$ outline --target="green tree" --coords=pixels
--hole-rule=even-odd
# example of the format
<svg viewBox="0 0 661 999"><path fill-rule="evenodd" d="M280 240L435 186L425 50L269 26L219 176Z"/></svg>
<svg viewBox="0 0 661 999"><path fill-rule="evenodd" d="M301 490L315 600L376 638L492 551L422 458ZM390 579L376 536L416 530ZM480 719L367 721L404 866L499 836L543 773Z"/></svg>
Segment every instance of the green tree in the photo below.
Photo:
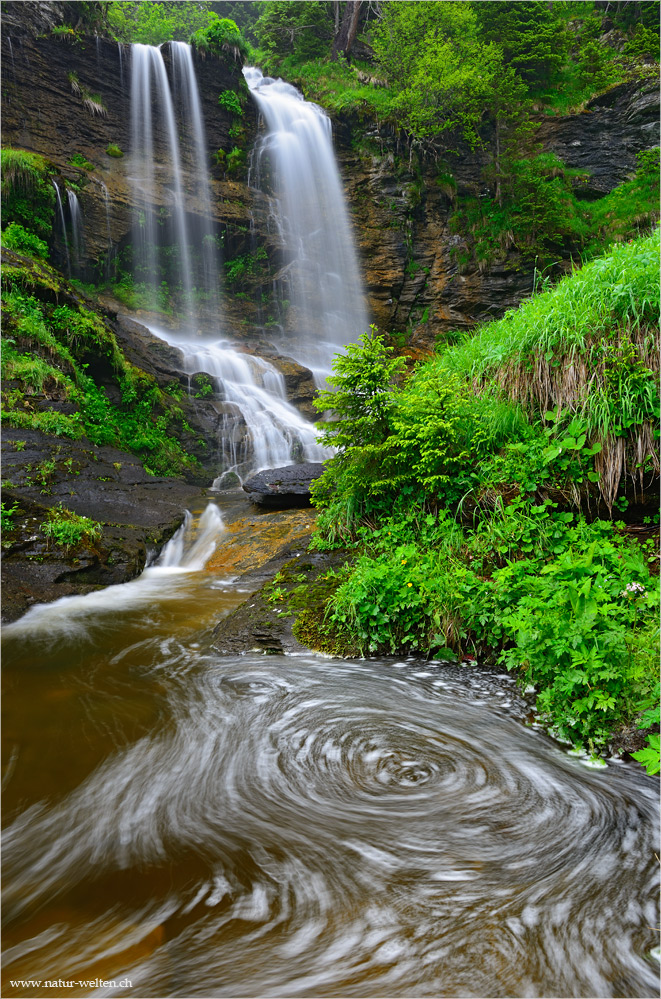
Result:
<svg viewBox="0 0 661 999"><path fill-rule="evenodd" d="M195 2L176 2L176 0L162 0L162 2L150 2L146 0L112 0L107 6L107 18L110 29L119 41L158 45L170 40L188 41L190 35L200 29L207 28L217 16L210 9L210 4L205 0L195 0Z"/></svg>
<svg viewBox="0 0 661 999"><path fill-rule="evenodd" d="M334 36L334 21L333 4L324 0L269 0L259 4L261 13L254 30L259 46L267 55L278 59L286 55L293 56L296 61L304 61L328 55Z"/></svg>
<svg viewBox="0 0 661 999"><path fill-rule="evenodd" d="M551 75L562 65L567 45L562 23L554 16L551 5L535 0L498 0L498 2L479 2L473 4L477 19L480 38L485 42L496 42L502 49L504 62L513 67L530 86L548 82Z"/></svg>
<svg viewBox="0 0 661 999"><path fill-rule="evenodd" d="M394 405L397 378L405 371L405 360L400 357L392 357L393 348L387 346L373 325L370 333L363 334L357 343L348 345L344 355L338 355L333 365L334 373L328 380L337 390L321 392L313 404L321 412L331 410L338 416L335 422L320 424L320 443L338 448L341 457L353 448L377 444L385 440L390 432L390 420Z"/></svg>
<svg viewBox="0 0 661 999"><path fill-rule="evenodd" d="M405 128L418 139L433 138L445 132L458 133L473 147L481 142L480 127L485 117L491 114L503 125L511 111L518 110L517 103L524 95L514 76L504 68L501 48L492 42L485 43L478 36L476 15L470 4L461 2L410 2L406 1L386 5L381 20L373 31L373 44L381 73L385 75L391 88L397 92L393 104ZM500 143L502 126L497 138Z"/></svg>

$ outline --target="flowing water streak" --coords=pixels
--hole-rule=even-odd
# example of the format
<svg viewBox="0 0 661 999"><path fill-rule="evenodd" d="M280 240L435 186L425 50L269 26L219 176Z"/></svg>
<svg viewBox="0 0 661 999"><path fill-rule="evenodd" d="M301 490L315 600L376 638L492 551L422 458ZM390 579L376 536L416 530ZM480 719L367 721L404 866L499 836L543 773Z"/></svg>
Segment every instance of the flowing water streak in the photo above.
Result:
<svg viewBox="0 0 661 999"><path fill-rule="evenodd" d="M73 271L75 276L79 274L85 245L84 238L84 227L82 210L76 194L72 190L67 188L66 191L69 210L71 221L71 226L73 249Z"/></svg>
<svg viewBox="0 0 661 999"><path fill-rule="evenodd" d="M192 267L184 199L178 133L171 93L165 65L160 48L137 43L132 45L131 120L132 147L130 165L136 201L143 206L134 228L134 245L138 250L139 267L150 289L154 308L158 303L157 296L161 281L159 228L153 208L157 184L165 191L171 186L170 203L178 255L179 273L189 329L195 326L192 310ZM164 148L159 148L159 136L164 138Z"/></svg>
<svg viewBox="0 0 661 999"><path fill-rule="evenodd" d="M4 836L6 974L46 978L54 964L63 978L94 978L96 967L107 969L102 978L131 979L133 989L111 988L105 995L167 996L288 996L641 997L654 995L659 979L646 955L655 940L657 874L655 857L657 797L653 781L617 766L594 774L513 719L524 710L512 680L444 664L407 661L329 662L318 657L223 657L199 653L192 669L185 651L162 643L147 671L166 700L152 731L117 748L58 801L36 801L15 818ZM130 669L135 649L116 652L114 669L132 679L122 696L149 679ZM104 707L97 698L83 724L89 728Z"/></svg>
<svg viewBox="0 0 661 999"><path fill-rule="evenodd" d="M176 577L200 572L213 553L224 530L222 515L215 503L209 503L202 515L197 519L187 511L181 526L164 547L156 560L137 578L126 583L110 586L87 594L61 598L49 604L34 605L20 620L3 627L3 631L10 636L49 636L54 639L69 639L86 636L100 627L107 626L108 617L120 612L127 613L140 608L147 609L156 603L180 600L186 582Z"/></svg>
<svg viewBox="0 0 661 999"><path fill-rule="evenodd" d="M255 149L257 183L266 186L266 175L270 166L272 190L272 215L284 248L284 265L279 277L294 315L293 345L287 344L287 352L313 371L318 384L322 385L330 373L333 357L366 330L368 322L359 267L332 144L332 132L329 118L318 106L305 101L296 89L283 81L265 77L257 68L244 68L244 75L266 124L267 133Z"/></svg>
<svg viewBox="0 0 661 999"><path fill-rule="evenodd" d="M15 82L16 77L15 72L15 63L13 47L12 43L11 36L7 38L10 54L12 70L12 76Z"/></svg>
<svg viewBox="0 0 661 999"><path fill-rule="evenodd" d="M209 178L207 166L208 154L203 116L190 45L175 40L170 44L174 73L175 86L180 90L183 101L182 119L190 135L189 141L190 167L195 185L195 194L199 203L199 210L196 217L196 241L199 245L202 259L202 283L207 309L211 309L214 315L220 316L220 302L218 291L220 266L215 239Z"/></svg>
<svg viewBox="0 0 661 999"><path fill-rule="evenodd" d="M294 460L321 461L329 456L330 450L316 443L317 429L287 402L284 377L271 363L260 357L240 352L228 341L181 340L169 331L150 327L155 334L181 350L185 370L191 374L203 372L211 376L225 418L220 438L227 470L243 478L250 472L285 466ZM222 475L215 485L222 485Z"/></svg>
<svg viewBox="0 0 661 999"><path fill-rule="evenodd" d="M62 234L65 251L67 271L67 276L71 279L71 263L64 211L59 188L56 182L52 181L55 190L58 208L58 213L62 230Z"/></svg>

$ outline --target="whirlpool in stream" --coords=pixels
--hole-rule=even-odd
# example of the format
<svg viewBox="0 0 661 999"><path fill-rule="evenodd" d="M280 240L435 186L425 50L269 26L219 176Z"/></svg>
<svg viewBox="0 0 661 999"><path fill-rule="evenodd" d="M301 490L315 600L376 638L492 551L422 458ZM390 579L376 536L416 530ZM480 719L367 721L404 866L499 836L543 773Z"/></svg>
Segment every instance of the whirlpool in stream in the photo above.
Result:
<svg viewBox="0 0 661 999"><path fill-rule="evenodd" d="M120 626L111 593L104 609L95 603L76 629L57 632L53 608L48 624L7 628L10 744L4 830L5 995L99 995L234 997L336 996L603 997L654 996L658 989L658 966L652 956L658 924L657 784L638 769L618 762L596 771L520 721L528 710L512 678L470 666L411 660L339 661L314 655L222 657L172 616L171 602L122 606ZM179 600L200 610L206 593L217 617L218 600L240 601L230 582L178 571ZM27 990L18 981L76 980L77 988Z"/></svg>

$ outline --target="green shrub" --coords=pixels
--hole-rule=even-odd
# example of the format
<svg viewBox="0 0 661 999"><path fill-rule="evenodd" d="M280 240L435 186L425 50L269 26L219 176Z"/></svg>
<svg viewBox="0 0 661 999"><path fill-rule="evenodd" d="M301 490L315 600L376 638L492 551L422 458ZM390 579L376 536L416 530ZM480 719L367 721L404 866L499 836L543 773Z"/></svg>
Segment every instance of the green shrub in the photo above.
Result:
<svg viewBox="0 0 661 999"><path fill-rule="evenodd" d="M60 503L58 507L49 509L48 520L42 523L40 527L45 536L56 544L65 547L91 541L101 536L102 532L102 525L92 519L78 515L64 507Z"/></svg>
<svg viewBox="0 0 661 999"><path fill-rule="evenodd" d="M120 147L116 144L110 143L106 149L106 154L114 158L123 158L124 154Z"/></svg>
<svg viewBox="0 0 661 999"><path fill-rule="evenodd" d="M36 235L26 229L20 224L16 222L10 222L3 231L1 239L2 245L17 252L26 254L43 259L47 259L49 251L47 243Z"/></svg>
<svg viewBox="0 0 661 999"><path fill-rule="evenodd" d="M218 56L228 52L235 58L245 58L250 50L250 46L243 37L235 22L228 18L220 18L214 14L207 27L198 29L190 38L190 43L203 52L211 52Z"/></svg>
<svg viewBox="0 0 661 999"><path fill-rule="evenodd" d="M51 180L53 169L42 156L19 149L5 148L0 151L0 160L2 176L2 206L3 226L15 221L42 239L47 239L51 233L54 215L55 193Z"/></svg>
<svg viewBox="0 0 661 999"><path fill-rule="evenodd" d="M226 111L238 117L242 117L244 114L244 110L242 106L238 95L232 90L222 92L218 99L218 104Z"/></svg>
<svg viewBox="0 0 661 999"><path fill-rule="evenodd" d="M246 152L235 146L226 156L225 161L226 169L228 174L239 175L245 170L247 163Z"/></svg>
<svg viewBox="0 0 661 999"><path fill-rule="evenodd" d="M89 171L94 169L94 164L88 160L86 158L83 154L76 152L70 157L69 162L72 165L84 170Z"/></svg>
<svg viewBox="0 0 661 999"><path fill-rule="evenodd" d="M2 532L12 529L12 519L19 507L18 503L14 503L10 506L3 501L0 504L0 529Z"/></svg>

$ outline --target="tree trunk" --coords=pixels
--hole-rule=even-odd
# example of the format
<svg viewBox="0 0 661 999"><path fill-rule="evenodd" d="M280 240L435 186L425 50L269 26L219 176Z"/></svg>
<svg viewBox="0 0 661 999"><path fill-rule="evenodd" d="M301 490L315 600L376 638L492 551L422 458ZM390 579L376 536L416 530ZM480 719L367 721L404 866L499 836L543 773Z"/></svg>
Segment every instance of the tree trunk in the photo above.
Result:
<svg viewBox="0 0 661 999"><path fill-rule="evenodd" d="M362 0L346 0L345 7L341 23L339 29L334 38L331 56L332 60L336 62L341 52L346 56L350 51L356 36L358 27L360 12L362 5Z"/></svg>

